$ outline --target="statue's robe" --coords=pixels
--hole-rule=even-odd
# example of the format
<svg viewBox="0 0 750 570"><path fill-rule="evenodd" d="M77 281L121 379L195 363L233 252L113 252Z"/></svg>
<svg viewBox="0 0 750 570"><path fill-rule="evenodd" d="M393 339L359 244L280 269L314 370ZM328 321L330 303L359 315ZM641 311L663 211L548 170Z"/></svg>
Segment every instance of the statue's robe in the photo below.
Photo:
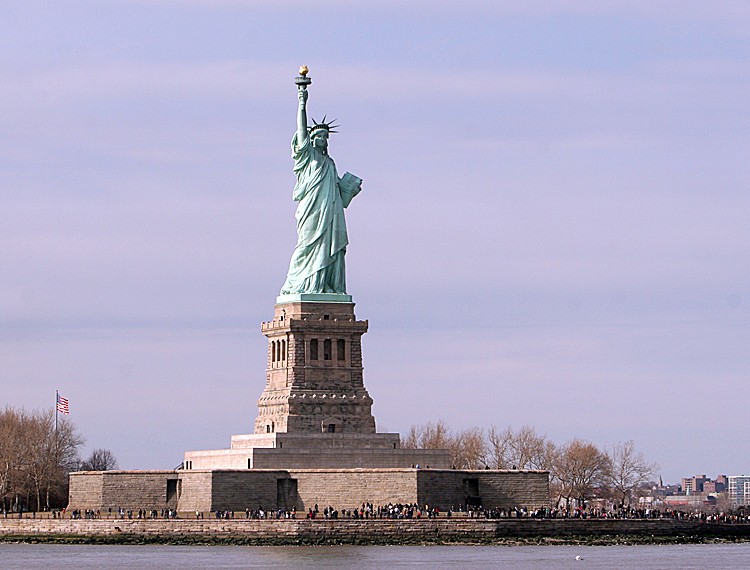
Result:
<svg viewBox="0 0 750 570"><path fill-rule="evenodd" d="M352 196L351 190L342 197L342 191L334 160L313 147L308 137L299 145L296 132L292 140L292 154L297 181L294 188L293 199L298 202L296 213L298 241L291 259L286 281L280 294L313 293L346 293L344 258L348 241L344 212ZM358 183L353 195L359 191Z"/></svg>

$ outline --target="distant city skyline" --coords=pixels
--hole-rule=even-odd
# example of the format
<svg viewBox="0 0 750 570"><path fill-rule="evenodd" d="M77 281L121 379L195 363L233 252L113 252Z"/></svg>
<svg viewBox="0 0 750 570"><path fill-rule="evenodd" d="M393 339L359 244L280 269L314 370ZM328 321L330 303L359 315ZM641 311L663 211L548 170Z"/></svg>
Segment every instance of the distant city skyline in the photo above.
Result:
<svg viewBox="0 0 750 570"><path fill-rule="evenodd" d="M738 475L750 472L747 456L736 449L750 435L747 417L750 322L750 192L750 5L742 2L508 2L320 3L219 0L2 2L0 184L3 206L0 240L0 371L4 406L53 409L56 389L69 401L70 418L88 440L83 455L96 448L110 449L123 469L176 467L187 449L225 448L231 434L250 433L265 380L266 344L259 323L271 319L295 241L291 139L295 126L297 68L310 67L310 116L336 117L340 126L329 145L340 172L348 170L364 179L362 192L348 211L347 285L360 319L369 319L370 331L363 337L364 373L379 431L407 432L410 425L442 419L453 428L532 425L558 444L577 437L605 448L630 439L669 483L696 473Z"/></svg>

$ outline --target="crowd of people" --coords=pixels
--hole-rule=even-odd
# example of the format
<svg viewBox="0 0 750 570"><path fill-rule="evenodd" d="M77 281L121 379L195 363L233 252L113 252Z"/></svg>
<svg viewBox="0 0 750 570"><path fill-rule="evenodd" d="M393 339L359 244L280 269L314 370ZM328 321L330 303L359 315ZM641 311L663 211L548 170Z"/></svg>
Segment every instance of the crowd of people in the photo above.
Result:
<svg viewBox="0 0 750 570"><path fill-rule="evenodd" d="M501 508L485 509L481 506L477 507L467 506L466 516L470 518L485 518L489 519L512 518L553 518L598 519L666 519L709 522L717 522L735 524L750 523L750 516L741 511L730 513L708 513L700 511L689 512L680 510L641 508L627 507L609 509L597 508L546 508L531 510L523 508Z"/></svg>
<svg viewBox="0 0 750 570"><path fill-rule="evenodd" d="M661 509L624 507L611 509L595 508L566 510L568 509L552 509L549 517L572 518L617 519L667 519L710 522L720 522L736 524L750 522L750 516L745 513L744 509L729 513L721 512L689 511L674 509Z"/></svg>
<svg viewBox="0 0 750 570"><path fill-rule="evenodd" d="M508 508L485 508L480 505L466 505L452 506L446 510L414 503L393 503L377 506L368 501L355 508L335 508L329 505L322 509L316 504L300 514L295 508L267 510L262 507L245 509L244 513L226 510L217 510L210 513L217 519L230 519L241 518L250 519L295 519L299 518L332 520L343 519L431 519L439 517L450 518L456 516L474 519L533 518L548 519L669 519L715 523L740 524L750 523L750 515L741 510L728 513L717 513L663 509L625 507L608 509L597 507L585 508L551 508L529 509L516 507ZM40 518L109 519L178 519L177 509L127 509L110 507L104 513L98 509L57 510L39 513ZM0 513L4 517L37 518L37 512L13 513L4 509ZM205 519L206 512L195 510L195 519Z"/></svg>
<svg viewBox="0 0 750 570"><path fill-rule="evenodd" d="M325 507L321 512L317 504L308 510L306 518L311 519L321 518L328 519L406 519L436 518L441 511L437 508L431 508L427 505L421 507L415 503L399 503L395 504L391 503L381 506L376 506L371 503L363 503L360 507L349 509L337 509L331 506ZM451 516L449 509L446 516Z"/></svg>
<svg viewBox="0 0 750 570"><path fill-rule="evenodd" d="M178 518L176 509L163 509L160 511L156 509L140 509L136 511L131 509L117 508L113 510L110 506L106 513L106 518L133 519L174 519ZM102 519L102 514L101 510L87 509L85 510L75 509L70 512L70 518L75 519ZM53 518L64 518L65 508L58 513L53 510Z"/></svg>

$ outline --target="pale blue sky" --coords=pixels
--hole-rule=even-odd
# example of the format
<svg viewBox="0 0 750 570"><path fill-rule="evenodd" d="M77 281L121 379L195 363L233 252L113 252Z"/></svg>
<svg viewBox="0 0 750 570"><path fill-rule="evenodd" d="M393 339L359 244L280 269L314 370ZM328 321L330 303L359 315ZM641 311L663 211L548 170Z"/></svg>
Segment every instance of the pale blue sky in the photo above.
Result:
<svg viewBox="0 0 750 570"><path fill-rule="evenodd" d="M364 178L364 190L349 209L348 283L360 317L371 321L364 343L365 377L380 429L405 432L411 424L442 418L453 427L530 424L560 443L577 436L604 446L630 439L661 467L665 482L696 473L747 473L750 461L741 444L749 438L750 311L750 196L750 4L743 2L399 2L89 1L32 2L0 0L0 197L0 373L2 404L38 408L51 405L56 387L70 400L72 416L92 447L110 447L125 468L167 468L179 464L184 450L226 447L231 434L250 432L264 381L266 344L258 323L270 319L295 240L289 141L295 125L295 74L302 62L311 67L311 115L337 117L342 127L330 144L337 165Z"/></svg>

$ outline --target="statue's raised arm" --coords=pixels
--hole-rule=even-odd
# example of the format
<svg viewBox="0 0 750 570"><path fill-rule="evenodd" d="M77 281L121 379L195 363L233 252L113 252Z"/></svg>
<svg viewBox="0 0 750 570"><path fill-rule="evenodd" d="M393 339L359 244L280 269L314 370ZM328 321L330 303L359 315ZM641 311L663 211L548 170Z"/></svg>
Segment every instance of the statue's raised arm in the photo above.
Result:
<svg viewBox="0 0 750 570"><path fill-rule="evenodd" d="M305 85L298 85L298 96L299 100L297 122L297 140L299 144L302 144L308 136L307 129L307 121L306 104L308 97L308 92Z"/></svg>
<svg viewBox="0 0 750 570"><path fill-rule="evenodd" d="M307 77L308 70L307 66L303 65L299 69L300 76L295 80L298 90L298 98L299 102L298 106L297 123L297 140L299 145L302 145L308 137L306 104L308 96L307 86L311 84L311 79Z"/></svg>

